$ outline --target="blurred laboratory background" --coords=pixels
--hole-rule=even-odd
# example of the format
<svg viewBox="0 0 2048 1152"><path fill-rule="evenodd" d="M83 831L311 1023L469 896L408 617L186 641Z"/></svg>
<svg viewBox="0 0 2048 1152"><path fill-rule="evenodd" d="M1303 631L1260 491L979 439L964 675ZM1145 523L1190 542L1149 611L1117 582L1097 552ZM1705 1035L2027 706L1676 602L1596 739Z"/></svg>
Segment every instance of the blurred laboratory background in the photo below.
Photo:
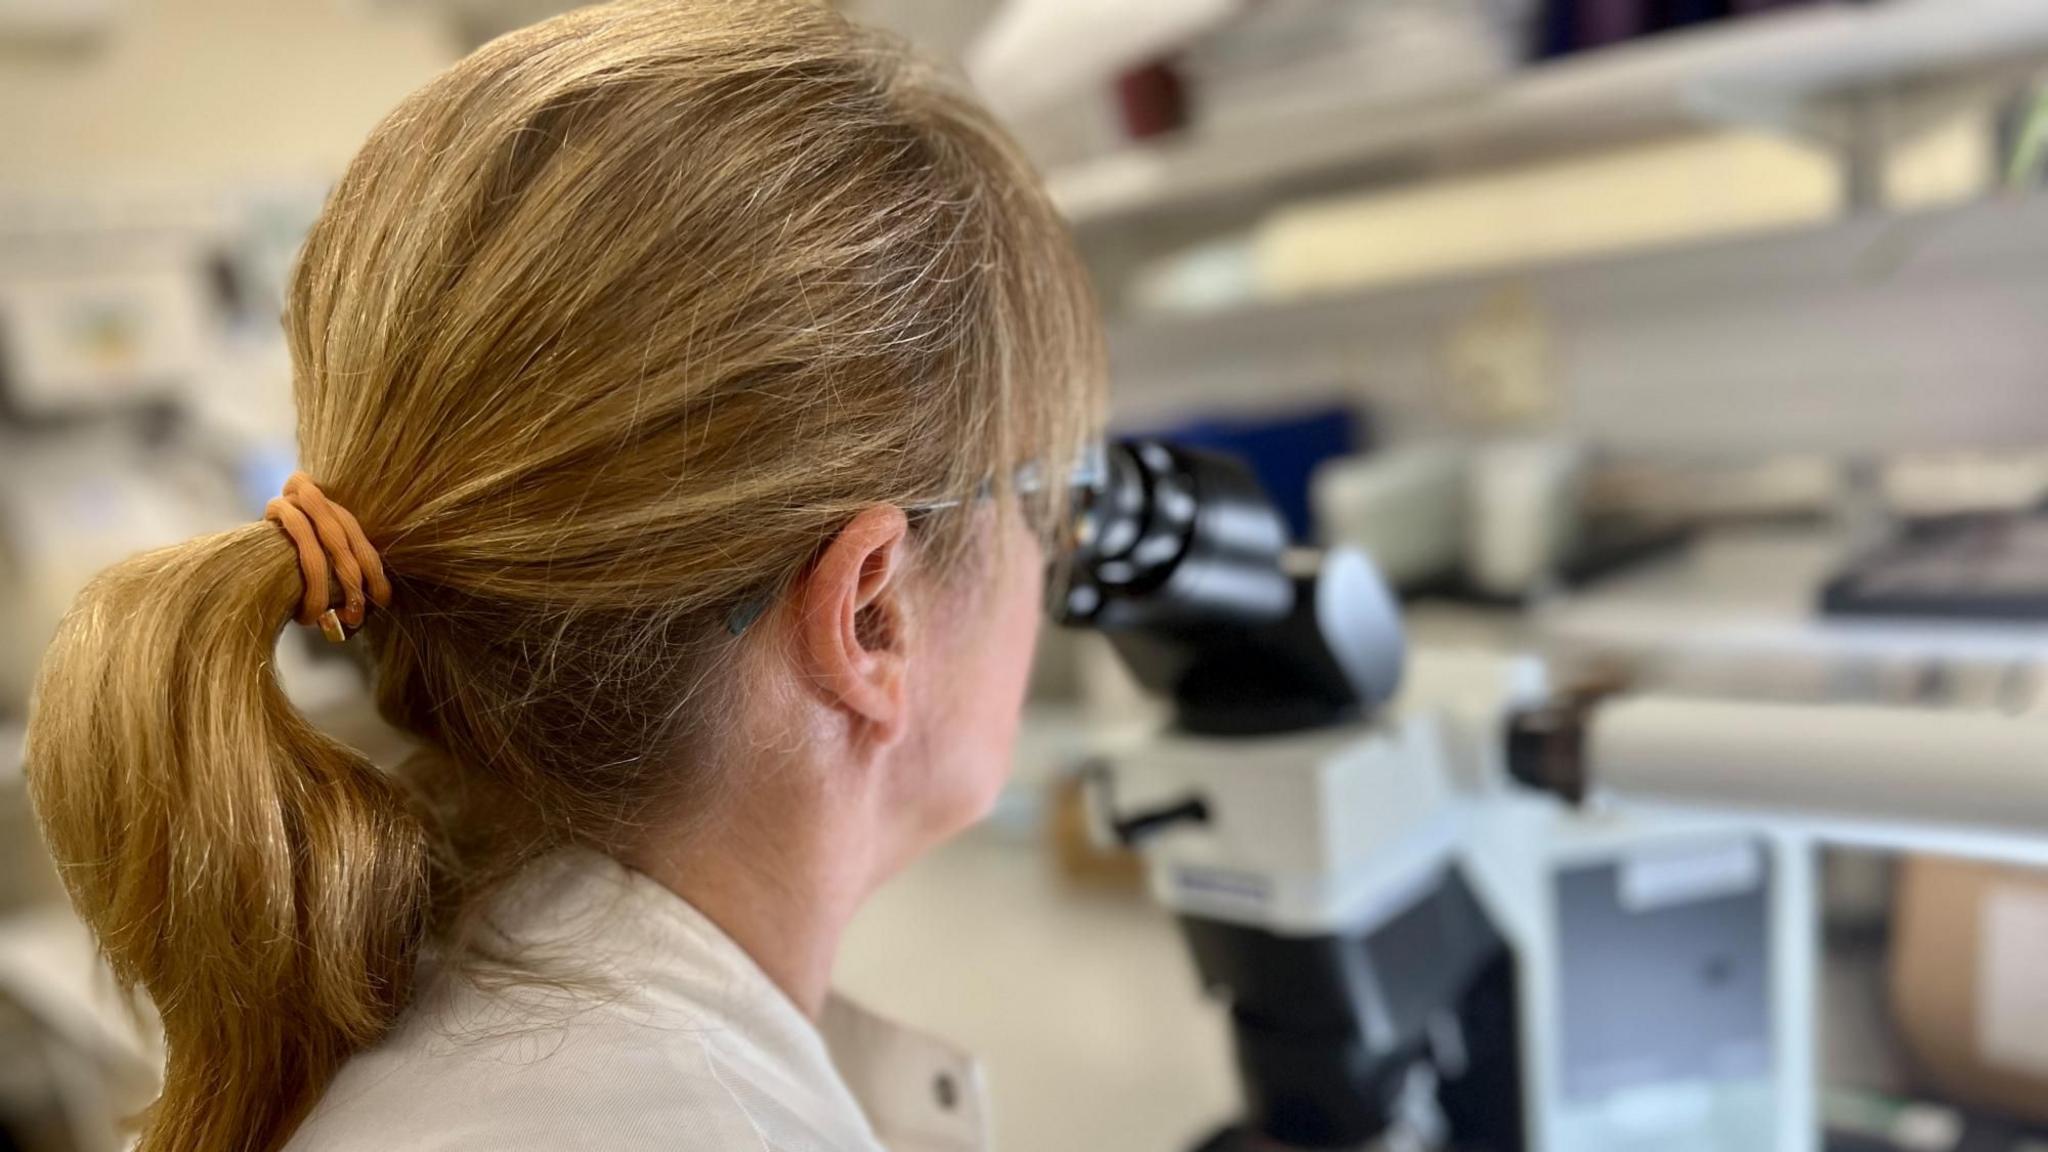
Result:
<svg viewBox="0 0 2048 1152"><path fill-rule="evenodd" d="M1868 704L2048 719L2048 144L2048 2L1989 0L841 0L960 67L1034 154L1093 271L1111 334L1115 428L1243 454L1304 542L1361 546L1402 593L1416 666L1478 654L1537 656L1553 683L1620 684L1704 698ZM0 0L0 1151L117 1149L154 1076L147 1033L95 963L36 836L20 772L21 733L37 656L75 590L97 569L132 552L256 518L295 460L279 287L328 186L374 122L406 93L478 43L567 6L550 0ZM1693 825L1563 813L1542 841L1551 942L1521 990L1544 1023L1523 1044L1528 1149L1782 1149L1777 1118L1792 1115L1808 1147L1929 1151L2048 1148L2048 871L1981 859L1963 839L1862 838L1762 823L1741 832L1771 847L1693 893L1592 913L1576 898ZM989 1066L998 1146L1013 1152L1146 1152L1195 1148L1243 1108L1227 1007L1204 993L1171 913L1148 897L1141 862L1092 833L1081 781L1159 715L1098 637L1054 632L1044 639L1017 777L990 822L906 875L856 925L839 977L873 1006L972 1047ZM322 725L380 755L401 751L372 716L357 666L289 629L279 659L292 694ZM1684 997L1721 1023L1682 1055L1638 1042ZM1632 948L1679 978L1598 982Z"/></svg>

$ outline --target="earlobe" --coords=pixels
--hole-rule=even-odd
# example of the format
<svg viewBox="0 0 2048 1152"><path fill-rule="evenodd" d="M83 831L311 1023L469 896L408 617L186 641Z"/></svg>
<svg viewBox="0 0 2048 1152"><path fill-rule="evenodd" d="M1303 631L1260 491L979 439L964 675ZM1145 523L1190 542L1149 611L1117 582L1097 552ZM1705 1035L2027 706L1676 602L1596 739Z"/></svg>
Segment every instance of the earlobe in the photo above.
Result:
<svg viewBox="0 0 2048 1152"><path fill-rule="evenodd" d="M900 508L881 504L864 510L834 536L794 590L797 613L796 641L810 683L827 701L857 723L867 740L892 744L905 728L907 707L907 635L910 623L903 579L908 559L907 519Z"/></svg>

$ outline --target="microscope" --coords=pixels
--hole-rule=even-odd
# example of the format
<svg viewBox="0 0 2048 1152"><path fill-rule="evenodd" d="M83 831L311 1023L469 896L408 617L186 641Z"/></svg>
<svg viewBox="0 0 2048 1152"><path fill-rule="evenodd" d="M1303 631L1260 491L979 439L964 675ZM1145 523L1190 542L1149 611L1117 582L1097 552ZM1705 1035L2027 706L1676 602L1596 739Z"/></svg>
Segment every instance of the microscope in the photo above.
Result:
<svg viewBox="0 0 2048 1152"><path fill-rule="evenodd" d="M1650 1148L1793 1152L1818 1146L1812 1011L1816 942L1812 847L1821 835L2043 863L2048 846L2048 726L2011 718L1869 707L1742 703L1554 692L1539 660L1492 656L1408 661L1399 607L1362 552L1290 549L1285 523L1242 464L1220 455L1145 440L1114 445L1080 516L1084 530L1049 591L1056 620L1103 633L1137 682L1172 705L1168 723L1093 772L1090 800L1099 829L1142 854L1153 896L1176 915L1203 986L1228 1005L1245 1115L1204 1150L1453 1149L1505 1152Z"/></svg>

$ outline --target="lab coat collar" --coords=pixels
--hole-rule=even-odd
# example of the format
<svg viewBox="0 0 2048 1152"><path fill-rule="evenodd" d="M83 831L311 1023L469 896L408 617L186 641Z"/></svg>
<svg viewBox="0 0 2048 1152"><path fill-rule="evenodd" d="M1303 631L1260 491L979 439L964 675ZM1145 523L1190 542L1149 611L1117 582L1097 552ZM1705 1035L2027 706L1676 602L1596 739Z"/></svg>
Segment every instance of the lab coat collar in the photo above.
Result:
<svg viewBox="0 0 2048 1152"><path fill-rule="evenodd" d="M776 1065L789 1090L808 1096L810 1106L828 1109L841 1130L863 1132L889 1152L986 1152L990 1144L985 1081L978 1063L961 1049L873 1014L835 992L816 1024L710 919L661 884L597 852L568 850L537 864L508 893L492 920L507 944L539 955L544 965L555 955L571 959L611 986L640 988L654 1003L673 1010L682 1025L733 1029Z"/></svg>
<svg viewBox="0 0 2048 1152"><path fill-rule="evenodd" d="M936 1038L885 1020L836 993L827 1005L820 1025L833 1059L885 1147L894 1152L986 1152L990 1145L986 1089L980 1064L966 1052Z"/></svg>

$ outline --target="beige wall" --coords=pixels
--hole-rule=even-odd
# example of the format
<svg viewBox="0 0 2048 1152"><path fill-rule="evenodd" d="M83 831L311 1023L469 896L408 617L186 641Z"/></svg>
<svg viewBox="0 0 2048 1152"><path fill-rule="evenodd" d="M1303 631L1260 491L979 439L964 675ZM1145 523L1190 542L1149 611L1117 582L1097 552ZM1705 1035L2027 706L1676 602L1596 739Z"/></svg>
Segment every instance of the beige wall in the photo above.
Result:
<svg viewBox="0 0 2048 1152"><path fill-rule="evenodd" d="M104 34L89 44L58 47L0 41L0 192L105 197L212 190L252 181L325 179L336 173L377 120L404 95L453 59L457 45L428 5L381 0L123 0Z"/></svg>

